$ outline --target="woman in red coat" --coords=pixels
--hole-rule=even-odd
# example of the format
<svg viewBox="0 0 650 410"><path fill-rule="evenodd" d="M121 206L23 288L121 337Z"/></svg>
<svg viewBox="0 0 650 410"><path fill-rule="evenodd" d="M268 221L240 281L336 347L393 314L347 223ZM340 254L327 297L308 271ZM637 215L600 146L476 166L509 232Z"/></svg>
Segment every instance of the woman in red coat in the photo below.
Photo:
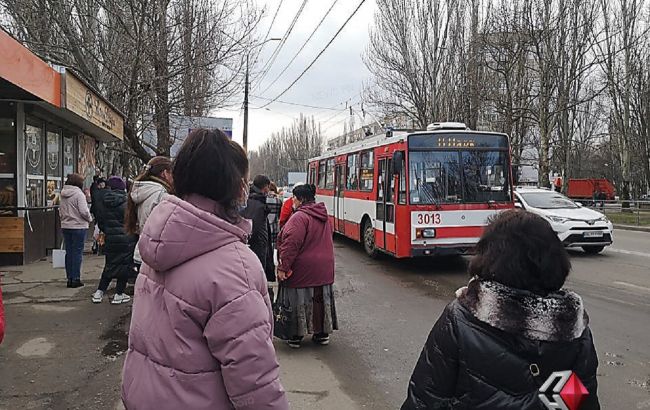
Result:
<svg viewBox="0 0 650 410"><path fill-rule="evenodd" d="M292 315L290 325L293 335L288 342L289 346L298 348L304 336L313 333L313 342L326 346L329 342L329 334L338 328L333 291L334 275L334 265L333 234L328 218L327 210L324 204L315 202L315 185L302 185L293 189L294 212L280 233L278 240L278 249L280 261L278 269L278 280L282 281L277 303L283 306L291 306Z"/></svg>
<svg viewBox="0 0 650 410"><path fill-rule="evenodd" d="M294 207L293 196L285 201L282 206L279 218L279 227L281 230L294 212ZM298 186L303 185L303 183L299 182L294 185L293 189L295 190Z"/></svg>

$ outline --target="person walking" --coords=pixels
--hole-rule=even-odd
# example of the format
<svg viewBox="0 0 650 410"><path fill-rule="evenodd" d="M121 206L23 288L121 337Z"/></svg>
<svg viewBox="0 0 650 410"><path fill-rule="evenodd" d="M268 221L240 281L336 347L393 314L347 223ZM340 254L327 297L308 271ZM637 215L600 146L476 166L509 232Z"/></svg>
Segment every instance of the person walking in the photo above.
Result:
<svg viewBox="0 0 650 410"><path fill-rule="evenodd" d="M456 292L456 299L449 303L431 331L409 382L407 397L401 409L449 409L453 408L539 410L546 408L539 397L541 387L553 372L572 371L586 387L588 394L580 410L599 409L596 374L598 361L589 326L589 319L580 295L562 288L571 268L567 252L548 222L541 217L525 211L513 210L503 212L488 225L476 248L476 254L469 266L470 282Z"/></svg>
<svg viewBox="0 0 650 410"><path fill-rule="evenodd" d="M269 192L271 181L266 175L257 175L253 180L248 197L246 207L240 211L241 216L252 221L252 233L249 239L248 243L251 249L256 255L261 263L268 282L276 282L275 268L272 257L273 251L271 240L271 232L268 218L269 212L267 206L267 199ZM269 285L268 290L271 302L273 302L274 297L272 288Z"/></svg>
<svg viewBox="0 0 650 410"><path fill-rule="evenodd" d="M83 191L83 177L79 174L68 174L67 179L61 192L61 201L59 209L60 221L66 251L65 258L65 265L68 288L77 288L83 286L81 279L81 269L85 239L89 228L89 223L92 222L92 216L89 209L86 196Z"/></svg>
<svg viewBox="0 0 650 410"><path fill-rule="evenodd" d="M188 135L174 162L173 173L175 196L167 196L151 213L141 234L139 244L143 265L136 281L128 347L123 370L121 394L126 409L197 409L284 410L289 408L287 397L279 381L279 367L272 341L273 318L264 273L256 256L246 243L251 231L251 222L240 217L238 210L245 203L248 192L248 161L244 150L219 130L195 129Z"/></svg>
<svg viewBox="0 0 650 410"><path fill-rule="evenodd" d="M126 185L122 177L113 176L108 179L107 185L111 189L104 196L100 214L98 214L99 229L105 234L105 243L104 248L105 264L98 287L92 297L92 303L101 303L111 281L114 277L117 281L115 294L111 303L116 304L126 303L131 300L130 296L124 293L129 276L133 270L133 259L134 249L137 241L137 237L126 232L124 225L127 200Z"/></svg>
<svg viewBox="0 0 650 410"><path fill-rule="evenodd" d="M135 180L129 192L125 220L125 224L126 232L131 235L139 235L143 228L147 219L154 208L161 202L164 197L173 192L172 186L173 182L170 159L162 156L156 156L151 159L145 167L144 172L139 175ZM134 263L138 268L142 262L137 244L134 253Z"/></svg>
<svg viewBox="0 0 650 410"><path fill-rule="evenodd" d="M301 185L294 188L292 199L295 211L281 231L278 238L279 266L277 276L282 285L276 303L281 306L289 307L293 315L289 318L292 337L288 341L289 347L298 348L306 334L313 334L312 341L323 346L329 344L329 334L338 328L333 288L334 278L334 263L333 232L328 217L327 210L324 204L315 202L316 187L312 185Z"/></svg>

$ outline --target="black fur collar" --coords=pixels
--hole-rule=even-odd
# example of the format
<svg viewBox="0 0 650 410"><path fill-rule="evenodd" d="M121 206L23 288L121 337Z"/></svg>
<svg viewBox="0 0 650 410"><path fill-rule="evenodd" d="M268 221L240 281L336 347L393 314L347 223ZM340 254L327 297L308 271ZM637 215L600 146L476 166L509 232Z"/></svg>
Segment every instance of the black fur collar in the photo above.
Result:
<svg viewBox="0 0 650 410"><path fill-rule="evenodd" d="M529 292L508 287L496 282L472 279L467 286L460 289L456 292L458 301L466 308L479 320L505 332L522 336L529 339L541 341L570 341L580 337L588 324L588 316L584 308L581 297L576 293L563 289L543 297Z"/></svg>

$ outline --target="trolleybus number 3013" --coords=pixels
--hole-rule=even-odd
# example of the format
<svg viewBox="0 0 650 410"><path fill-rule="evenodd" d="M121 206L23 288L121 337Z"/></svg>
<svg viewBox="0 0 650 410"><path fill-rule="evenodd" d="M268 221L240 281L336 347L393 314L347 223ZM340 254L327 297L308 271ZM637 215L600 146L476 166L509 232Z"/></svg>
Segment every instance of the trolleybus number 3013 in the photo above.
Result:
<svg viewBox="0 0 650 410"><path fill-rule="evenodd" d="M441 224L441 214L439 213L421 213L417 214L417 223L420 225L426 225L435 224L433 225Z"/></svg>

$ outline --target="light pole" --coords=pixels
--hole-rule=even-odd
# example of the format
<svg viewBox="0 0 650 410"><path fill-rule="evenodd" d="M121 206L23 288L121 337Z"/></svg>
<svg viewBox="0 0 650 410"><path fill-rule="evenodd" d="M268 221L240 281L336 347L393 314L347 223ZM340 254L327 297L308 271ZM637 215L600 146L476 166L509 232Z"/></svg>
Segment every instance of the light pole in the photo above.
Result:
<svg viewBox="0 0 650 410"><path fill-rule="evenodd" d="M259 43L251 46L247 52L246 57L245 87L244 100L244 114L243 137L243 148L247 153L248 143L248 116L249 94L249 88L250 84L249 79L249 61L250 53L251 49L261 46L269 42L274 41L281 41L281 38L271 38Z"/></svg>

